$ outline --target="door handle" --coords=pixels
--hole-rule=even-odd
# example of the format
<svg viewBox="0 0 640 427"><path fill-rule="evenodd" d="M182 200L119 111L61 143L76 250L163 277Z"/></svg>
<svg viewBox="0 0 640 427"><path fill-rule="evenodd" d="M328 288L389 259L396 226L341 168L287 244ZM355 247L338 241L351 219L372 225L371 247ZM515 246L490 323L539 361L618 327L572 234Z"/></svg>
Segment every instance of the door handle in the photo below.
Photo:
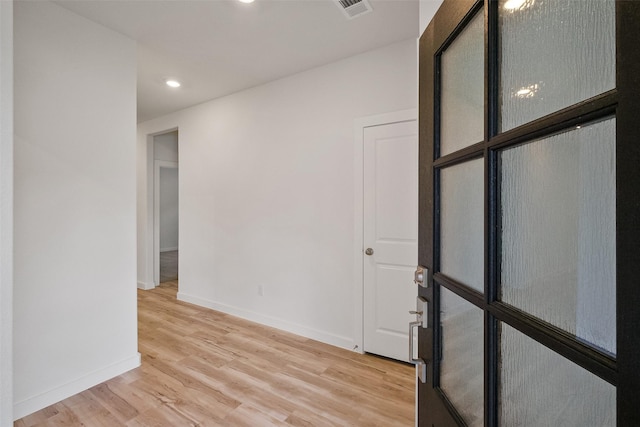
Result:
<svg viewBox="0 0 640 427"><path fill-rule="evenodd" d="M409 357L410 363L416 364L423 361L420 359L414 359L414 332L417 327L423 326L423 311L417 310L415 311L409 311L410 314L417 316L417 320L409 323Z"/></svg>
<svg viewBox="0 0 640 427"><path fill-rule="evenodd" d="M422 326L423 323L421 318L422 314L421 312L412 312L418 315L418 321L410 322L409 327L409 362L416 366L417 374L418 377L422 383L427 383L427 363L420 358L414 358L414 332L417 327Z"/></svg>
<svg viewBox="0 0 640 427"><path fill-rule="evenodd" d="M368 248L365 250L365 254L370 256L374 254L374 250L372 248Z"/></svg>
<svg viewBox="0 0 640 427"><path fill-rule="evenodd" d="M422 325L422 320L420 319L409 323L409 359L410 363L414 364L423 363L422 359L414 358L414 332L416 328Z"/></svg>
<svg viewBox="0 0 640 427"><path fill-rule="evenodd" d="M409 311L409 313L417 316L416 321L410 322L409 325L409 362L416 365L417 375L421 382L426 384L427 380L427 364L422 358L414 358L414 341L415 337L414 332L418 327L428 327L425 323L428 311L428 301L421 297L417 297L417 309L414 311Z"/></svg>

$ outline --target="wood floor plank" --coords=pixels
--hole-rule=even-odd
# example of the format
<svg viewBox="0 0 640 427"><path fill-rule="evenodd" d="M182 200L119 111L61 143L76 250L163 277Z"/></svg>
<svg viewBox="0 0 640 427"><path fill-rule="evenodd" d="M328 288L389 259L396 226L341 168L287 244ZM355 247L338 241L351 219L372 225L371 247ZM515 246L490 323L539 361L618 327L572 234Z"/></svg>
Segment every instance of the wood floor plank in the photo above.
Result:
<svg viewBox="0 0 640 427"><path fill-rule="evenodd" d="M48 419L41 425L54 427L61 426L74 426L81 425L81 422L76 414L68 407L62 402L55 404L58 413Z"/></svg>
<svg viewBox="0 0 640 427"><path fill-rule="evenodd" d="M415 373L410 365L335 347L232 316L176 300L177 282L168 282L151 291L138 291L139 323L139 349L143 366L14 422L14 427L57 426L94 426L163 427L196 426L203 427L322 426L370 426L401 427L414 425Z"/></svg>
<svg viewBox="0 0 640 427"><path fill-rule="evenodd" d="M262 412L248 404L243 404L226 417L225 421L226 425L237 427L253 427L257 426L266 427L281 427L287 425L283 422L278 420Z"/></svg>
<svg viewBox="0 0 640 427"><path fill-rule="evenodd" d="M335 426L335 423L328 419L318 414L303 410L296 409L298 410L293 411L290 416L286 420L286 424L297 427L331 427Z"/></svg>
<svg viewBox="0 0 640 427"><path fill-rule="evenodd" d="M227 369L217 369L213 370L203 364L189 360L185 360L185 365L196 375L203 381L239 401L250 401L253 407L271 416L280 420L285 420L289 414L297 408L296 404L273 393L270 388L263 388L261 383L254 378L250 376L243 377L235 371Z"/></svg>
<svg viewBox="0 0 640 427"><path fill-rule="evenodd" d="M14 423L14 427L18 426L23 427L23 426L28 427L34 426L38 424L43 423L48 419L57 414L58 412L54 404L39 411L22 418Z"/></svg>
<svg viewBox="0 0 640 427"><path fill-rule="evenodd" d="M130 404L123 398L118 395L111 389L109 384L103 383L88 389L90 394L94 397L111 413L117 416L120 422L125 423L131 419L135 418L139 413L137 409Z"/></svg>

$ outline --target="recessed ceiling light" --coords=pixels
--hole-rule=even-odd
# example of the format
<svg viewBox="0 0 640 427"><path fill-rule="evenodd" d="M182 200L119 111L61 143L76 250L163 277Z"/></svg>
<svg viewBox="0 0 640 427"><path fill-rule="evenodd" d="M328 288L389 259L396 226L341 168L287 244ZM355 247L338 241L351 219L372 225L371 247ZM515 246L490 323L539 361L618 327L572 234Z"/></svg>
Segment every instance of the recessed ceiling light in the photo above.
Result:
<svg viewBox="0 0 640 427"><path fill-rule="evenodd" d="M165 81L166 85L173 88L177 88L181 86L181 83L175 80L171 79Z"/></svg>
<svg viewBox="0 0 640 427"><path fill-rule="evenodd" d="M245 3L252 3L255 1L253 0L239 0L240 2Z"/></svg>

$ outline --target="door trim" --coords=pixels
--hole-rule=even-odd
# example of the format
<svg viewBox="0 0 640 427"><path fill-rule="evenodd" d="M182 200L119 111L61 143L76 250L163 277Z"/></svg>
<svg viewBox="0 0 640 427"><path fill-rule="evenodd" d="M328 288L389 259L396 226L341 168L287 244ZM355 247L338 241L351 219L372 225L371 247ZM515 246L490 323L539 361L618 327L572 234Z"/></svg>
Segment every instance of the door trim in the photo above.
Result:
<svg viewBox="0 0 640 427"><path fill-rule="evenodd" d="M142 246L142 260L140 248L138 254L138 277L137 288L144 290L152 289L155 287L154 280L154 176L155 172L154 161L154 137L160 135L178 130L177 126L146 134L144 149L144 154L139 152L139 156L144 158L144 171L138 171L138 180L144 179L144 184L139 183L137 201L139 210L138 214L137 225L138 245ZM144 197L144 204L141 209L140 205L142 202L142 197ZM141 281L140 267L144 273ZM145 193L140 193L141 189L144 189ZM140 169L141 162L137 167Z"/></svg>
<svg viewBox="0 0 640 427"><path fill-rule="evenodd" d="M0 323L0 425L13 425L13 304L13 210L14 206L13 199L14 188L13 179L14 157L13 90L13 2L4 2L0 3L0 43L2 47L0 51L0 93L1 97L0 120L0 161L2 165L0 173L0 247Z"/></svg>
<svg viewBox="0 0 640 427"><path fill-rule="evenodd" d="M416 120L418 116L417 109L403 110L358 118L354 120L354 238L353 242L354 266L354 329L353 350L364 354L364 257L363 253L364 249L364 136L365 128L409 121Z"/></svg>

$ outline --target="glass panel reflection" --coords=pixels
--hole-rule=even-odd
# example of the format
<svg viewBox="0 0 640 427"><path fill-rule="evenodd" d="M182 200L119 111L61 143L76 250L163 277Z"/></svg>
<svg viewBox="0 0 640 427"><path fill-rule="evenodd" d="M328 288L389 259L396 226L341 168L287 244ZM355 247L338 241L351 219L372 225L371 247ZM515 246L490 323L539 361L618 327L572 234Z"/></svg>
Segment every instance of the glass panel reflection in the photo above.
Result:
<svg viewBox="0 0 640 427"><path fill-rule="evenodd" d="M484 426L484 398L484 364L483 311L457 295L445 288L441 288L441 319L443 338L443 354L440 372L440 386L470 427Z"/></svg>
<svg viewBox="0 0 640 427"><path fill-rule="evenodd" d="M511 427L522 426L603 427L616 425L616 388L610 384L502 322L501 328L500 395L499 403L500 425Z"/></svg>
<svg viewBox="0 0 640 427"><path fill-rule="evenodd" d="M501 74L501 130L505 131L602 93L615 87L615 0L555 0L551 1L537 0L500 0L499 7Z"/></svg>
<svg viewBox="0 0 640 427"><path fill-rule="evenodd" d="M600 348L612 353L616 351L616 278L615 118L604 121L501 152L501 196L502 300L559 327Z"/></svg>

